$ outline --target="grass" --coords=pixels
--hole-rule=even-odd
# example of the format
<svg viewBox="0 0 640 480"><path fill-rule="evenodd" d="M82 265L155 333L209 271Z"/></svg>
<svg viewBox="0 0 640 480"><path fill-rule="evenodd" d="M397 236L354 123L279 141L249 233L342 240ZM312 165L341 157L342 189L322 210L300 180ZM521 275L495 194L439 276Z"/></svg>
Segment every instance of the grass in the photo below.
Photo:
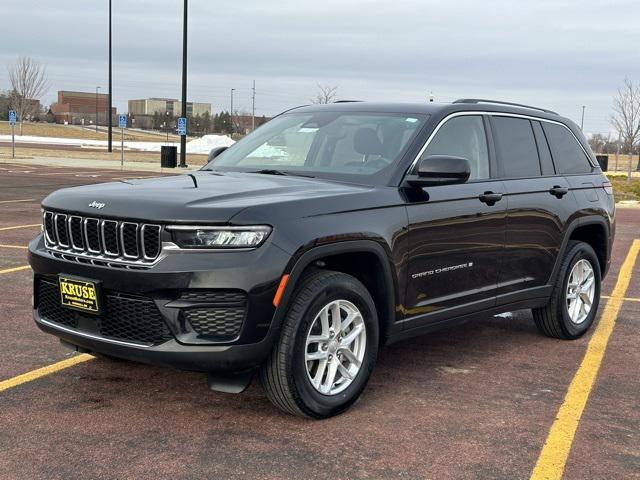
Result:
<svg viewBox="0 0 640 480"><path fill-rule="evenodd" d="M23 125L23 135L30 136L67 138L89 140L107 140L107 132L100 130L97 133L94 128L77 126L78 125L66 125L43 123L33 123L25 122ZM166 140L166 135L155 135L151 133L142 132L125 129L125 140L130 141L145 141L162 142ZM0 122L0 134L7 135L11 135L11 128L8 122ZM114 137L114 142L120 140L120 132L116 125L113 131ZM169 139L175 142L179 142L179 136L170 134ZM20 134L20 124L15 127L16 136Z"/></svg>
<svg viewBox="0 0 640 480"><path fill-rule="evenodd" d="M20 147L16 149L16 158L52 157L59 158L77 159L78 163L82 164L85 160L89 161L94 160L105 160L120 161L121 155L120 150L115 150L111 153L104 151L82 150L46 149L42 148L26 148ZM152 152L125 151L125 162L156 162L160 165L160 152ZM187 163L190 165L204 165L207 161L208 155L192 154L187 154ZM12 152L10 147L0 147L0 159L6 161L11 159ZM80 165L83 166L97 166L95 165Z"/></svg>
<svg viewBox="0 0 640 480"><path fill-rule="evenodd" d="M640 201L640 177L632 177L631 182L628 182L626 176L615 176L609 175L609 179L613 186L614 192L614 197L616 201L626 201L631 200Z"/></svg>

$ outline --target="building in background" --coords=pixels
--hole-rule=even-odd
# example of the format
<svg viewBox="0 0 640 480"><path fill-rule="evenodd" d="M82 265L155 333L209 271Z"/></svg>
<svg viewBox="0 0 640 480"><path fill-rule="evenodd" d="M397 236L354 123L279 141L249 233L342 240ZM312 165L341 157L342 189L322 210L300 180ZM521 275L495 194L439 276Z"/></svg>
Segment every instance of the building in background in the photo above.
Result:
<svg viewBox="0 0 640 480"><path fill-rule="evenodd" d="M181 101L175 99L159 98L147 98L149 99L131 100L128 101L128 112L134 126L140 128L152 128L154 115L165 115L173 118L181 116L182 105ZM192 117L201 116L206 114L211 116L212 106L206 103L187 102L187 116Z"/></svg>
<svg viewBox="0 0 640 480"><path fill-rule="evenodd" d="M236 113L233 117L233 121L234 133L238 133L244 135L248 134L252 131L253 123L254 121L252 115L246 114L238 114ZM272 119L271 117L261 116L260 117L256 116L255 119L255 128L257 128Z"/></svg>
<svg viewBox="0 0 640 480"><path fill-rule="evenodd" d="M108 95L91 92L58 91L58 101L50 106L50 111L54 116L56 123L81 124L89 125L92 124L107 125ZM111 112L114 123L118 110L114 107Z"/></svg>

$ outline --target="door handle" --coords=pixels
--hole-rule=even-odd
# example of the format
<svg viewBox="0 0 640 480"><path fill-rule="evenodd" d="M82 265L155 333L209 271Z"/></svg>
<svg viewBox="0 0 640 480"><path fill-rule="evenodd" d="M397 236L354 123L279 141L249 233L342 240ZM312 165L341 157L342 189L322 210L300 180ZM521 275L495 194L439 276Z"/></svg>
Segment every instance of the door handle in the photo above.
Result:
<svg viewBox="0 0 640 480"><path fill-rule="evenodd" d="M567 187L563 187L556 185L550 189L549 193L555 196L559 199L561 198L568 193L569 189Z"/></svg>
<svg viewBox="0 0 640 480"><path fill-rule="evenodd" d="M493 206L494 204L502 199L503 195L502 193L496 193L489 191L488 191L481 194L479 196L479 200L484 203L485 203L489 206Z"/></svg>

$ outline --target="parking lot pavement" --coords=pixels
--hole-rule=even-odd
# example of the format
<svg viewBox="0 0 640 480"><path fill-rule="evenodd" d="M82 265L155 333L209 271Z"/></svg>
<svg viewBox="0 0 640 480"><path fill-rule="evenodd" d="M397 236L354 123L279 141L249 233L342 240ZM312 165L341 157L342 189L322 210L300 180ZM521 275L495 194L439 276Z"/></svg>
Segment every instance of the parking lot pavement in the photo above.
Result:
<svg viewBox="0 0 640 480"><path fill-rule="evenodd" d="M588 345L601 329L573 343L549 339L537 334L529 311L496 317L481 317L471 323L383 348L370 383L361 400L346 414L319 423L286 416L272 407L256 383L240 396L207 391L203 375L96 358L3 390L2 382L71 357L52 337L39 332L31 319L31 275L28 269L0 275L0 334L4 340L0 353L0 479L65 478L301 478L506 479L529 478L539 460L577 372L584 364ZM636 343L640 332L640 267L632 265L628 288L613 319L615 323L592 392L582 392L587 402L570 442L564 478L640 478L640 411L638 407L640 353ZM76 170L37 168L38 178L0 170L0 201L17 199L25 202L0 203L0 228L39 223L39 201L47 192L63 186L104 181L122 175L118 172L100 171L99 177L76 177ZM620 209L611 273L604 283L603 294L608 298L619 284L634 240L640 238L640 209ZM38 232L38 226L0 230L0 254L0 271L25 265L26 243ZM599 314L612 311L604 297Z"/></svg>

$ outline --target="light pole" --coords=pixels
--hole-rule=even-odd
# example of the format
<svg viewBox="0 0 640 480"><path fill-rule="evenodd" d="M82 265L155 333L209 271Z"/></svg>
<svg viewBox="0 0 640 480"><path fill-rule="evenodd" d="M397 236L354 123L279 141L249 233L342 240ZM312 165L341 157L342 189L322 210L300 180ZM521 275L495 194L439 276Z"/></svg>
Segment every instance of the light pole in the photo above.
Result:
<svg viewBox="0 0 640 480"><path fill-rule="evenodd" d="M183 34L182 70L182 107L181 116L186 119L187 116L187 37L188 9L188 0L184 0ZM180 135L180 162L179 167L186 168L186 135Z"/></svg>
<svg viewBox="0 0 640 480"><path fill-rule="evenodd" d="M233 135L235 128L234 130L233 111L233 100L235 88L231 88L230 95L231 95L230 100L230 123L231 135Z"/></svg>
<svg viewBox="0 0 640 480"><path fill-rule="evenodd" d="M166 115L166 119L164 125L165 125L166 133L166 140L167 146L169 143L169 113L167 110Z"/></svg>
<svg viewBox="0 0 640 480"><path fill-rule="evenodd" d="M255 80L253 80L252 97L252 131L255 130L255 101L256 93Z"/></svg>
<svg viewBox="0 0 640 480"><path fill-rule="evenodd" d="M108 71L109 69L108 78L108 108L107 113L108 123L108 152L113 152L112 143L112 136L113 134L112 129L113 125L112 110L112 0L109 0L109 32L108 37L109 45L108 52L109 50Z"/></svg>
<svg viewBox="0 0 640 480"><path fill-rule="evenodd" d="M581 130L583 130L584 123L585 107L583 104L582 108L581 125Z"/></svg>
<svg viewBox="0 0 640 480"><path fill-rule="evenodd" d="M99 112L98 105L98 98L100 86L96 86L96 96L95 109L96 113L95 126L96 134L98 131L98 116Z"/></svg>

